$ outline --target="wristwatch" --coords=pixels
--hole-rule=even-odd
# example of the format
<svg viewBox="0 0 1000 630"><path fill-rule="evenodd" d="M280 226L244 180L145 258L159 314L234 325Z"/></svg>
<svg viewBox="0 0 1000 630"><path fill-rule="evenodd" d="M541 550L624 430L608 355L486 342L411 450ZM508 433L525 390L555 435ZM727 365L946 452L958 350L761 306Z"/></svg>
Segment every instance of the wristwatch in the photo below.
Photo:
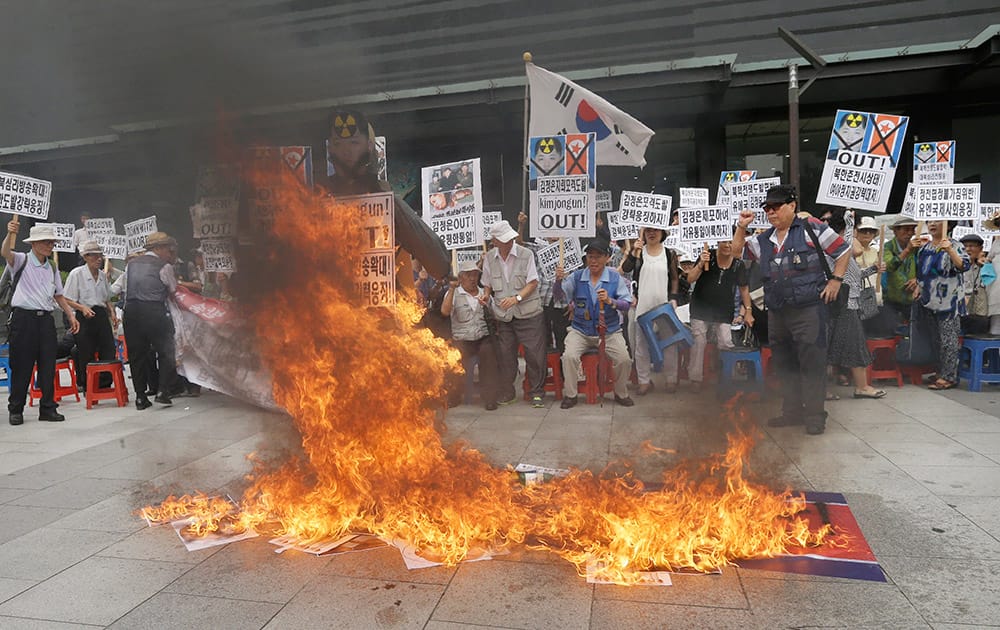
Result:
<svg viewBox="0 0 1000 630"><path fill-rule="evenodd" d="M831 280L836 280L842 283L844 282L844 277L835 275L831 275Z"/></svg>
<svg viewBox="0 0 1000 630"><path fill-rule="evenodd" d="M519 294L517 294L516 293L515 298L518 303L522 302L523 297Z"/></svg>

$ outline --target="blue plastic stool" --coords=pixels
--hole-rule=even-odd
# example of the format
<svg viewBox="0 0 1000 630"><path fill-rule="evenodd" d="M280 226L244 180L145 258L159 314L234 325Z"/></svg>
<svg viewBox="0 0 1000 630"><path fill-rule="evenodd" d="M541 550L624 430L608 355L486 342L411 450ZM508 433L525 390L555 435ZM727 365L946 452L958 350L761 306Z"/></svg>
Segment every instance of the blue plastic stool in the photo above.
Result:
<svg viewBox="0 0 1000 630"><path fill-rule="evenodd" d="M1000 338L986 338L965 336L960 349L960 355L958 377L969 381L968 391L978 392L982 391L982 383L1000 383Z"/></svg>
<svg viewBox="0 0 1000 630"><path fill-rule="evenodd" d="M674 344L683 343L685 347L693 346L694 340L688 328L678 318L671 304L664 304L639 316L636 321L647 341L651 362L655 372L661 372L664 362L664 349Z"/></svg>
<svg viewBox="0 0 1000 630"><path fill-rule="evenodd" d="M754 382L753 388L758 390L763 388L763 369L760 349L735 349L721 350L720 354L722 365L719 377L719 386L726 386L733 383L737 364L743 362L752 364L754 368L753 378Z"/></svg>
<svg viewBox="0 0 1000 630"><path fill-rule="evenodd" d="M10 387L10 360L8 354L3 354L0 358L0 367L3 371L3 376L0 380L0 385L5 386L9 389Z"/></svg>

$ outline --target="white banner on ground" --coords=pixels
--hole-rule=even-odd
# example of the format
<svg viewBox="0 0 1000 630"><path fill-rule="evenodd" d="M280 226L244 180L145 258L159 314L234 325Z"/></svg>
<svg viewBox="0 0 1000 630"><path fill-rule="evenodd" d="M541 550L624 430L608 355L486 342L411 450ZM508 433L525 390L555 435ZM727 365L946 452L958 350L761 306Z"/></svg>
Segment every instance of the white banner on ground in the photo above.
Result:
<svg viewBox="0 0 1000 630"><path fill-rule="evenodd" d="M741 211L754 211L754 221L748 226L752 229L766 229L771 226L766 217L766 213L761 206L765 199L770 188L781 184L779 177L768 177L734 184L730 186L731 204L731 219L734 223L738 221Z"/></svg>
<svg viewBox="0 0 1000 630"><path fill-rule="evenodd" d="M489 231L494 224L503 220L501 211L484 211L482 215L482 226L483 230L482 241L484 243L489 242L490 238Z"/></svg>
<svg viewBox="0 0 1000 630"><path fill-rule="evenodd" d="M423 220L442 241L447 249L453 250L476 246L481 243L480 237L483 233L482 222L483 205L480 166L480 159L477 158L421 168L423 211Z"/></svg>
<svg viewBox="0 0 1000 630"><path fill-rule="evenodd" d="M698 208L709 207L709 190L706 188L689 188L681 187L679 190L679 199L680 197L679 207L696 207Z"/></svg>
<svg viewBox="0 0 1000 630"><path fill-rule="evenodd" d="M128 247L128 239L125 235L111 234L96 234L92 237L101 247L106 258L117 260L125 260L129 252Z"/></svg>
<svg viewBox="0 0 1000 630"><path fill-rule="evenodd" d="M994 227L997 224L991 219L1000 219L1000 203L981 203L979 227L982 234L1000 234L1000 228Z"/></svg>
<svg viewBox="0 0 1000 630"><path fill-rule="evenodd" d="M146 237L151 234L157 231L157 217L154 215L149 217L124 224L125 235L128 239L129 253L141 251L145 248Z"/></svg>
<svg viewBox="0 0 1000 630"><path fill-rule="evenodd" d="M757 178L757 170L744 170L742 171L722 171L720 174L719 184L717 192L716 205L725 205L731 203L730 194L730 186L736 183L751 181Z"/></svg>
<svg viewBox="0 0 1000 630"><path fill-rule="evenodd" d="M846 110L837 110L817 198L817 203L885 213L896 168L900 160L908 120L907 116L883 114Z"/></svg>
<svg viewBox="0 0 1000 630"><path fill-rule="evenodd" d="M85 226L87 233L92 237L101 234L116 234L115 218L93 218L86 221Z"/></svg>
<svg viewBox="0 0 1000 630"><path fill-rule="evenodd" d="M232 239L205 239L200 242L199 246L203 252L204 266L204 270L209 273L213 272L232 273L236 272L237 270L234 248L234 243Z"/></svg>
<svg viewBox="0 0 1000 630"><path fill-rule="evenodd" d="M959 184L932 186L914 186L915 194L913 218L919 221L941 220L976 221L980 216L980 184Z"/></svg>
<svg viewBox="0 0 1000 630"><path fill-rule="evenodd" d="M639 226L631 223L622 223L620 217L621 213L620 212L611 212L607 214L607 221L612 241L618 241L638 238L640 230Z"/></svg>
<svg viewBox="0 0 1000 630"><path fill-rule="evenodd" d="M612 192L606 190L596 192L596 211L608 213L613 212L613 207Z"/></svg>
<svg viewBox="0 0 1000 630"><path fill-rule="evenodd" d="M681 208L677 210L679 221L680 239L681 243L702 244L714 244L719 242L732 240L733 230L733 222L731 216L731 210L727 205L692 208Z"/></svg>
<svg viewBox="0 0 1000 630"><path fill-rule="evenodd" d="M237 236L236 228L239 205L238 199L228 197L203 197L199 202L189 208L193 229L193 235L195 239L216 238L231 238Z"/></svg>
<svg viewBox="0 0 1000 630"><path fill-rule="evenodd" d="M593 237L596 233L596 182L595 133L530 137L528 158L529 166L529 202L532 232L532 237Z"/></svg>
<svg viewBox="0 0 1000 630"><path fill-rule="evenodd" d="M672 197L664 195L627 191L623 191L619 203L619 222L624 223L630 223L640 228L647 227L666 229L670 226L671 220Z"/></svg>
<svg viewBox="0 0 1000 630"><path fill-rule="evenodd" d="M12 173L0 172L0 211L44 220L48 217L52 187L50 182Z"/></svg>
<svg viewBox="0 0 1000 630"><path fill-rule="evenodd" d="M914 144L913 164L913 185L937 185L954 183L955 157L955 140L924 142L918 142Z"/></svg>
<svg viewBox="0 0 1000 630"><path fill-rule="evenodd" d="M75 226L71 224L51 223L56 235L56 241L52 250L59 252L71 252L76 253L76 249L73 244L73 237L75 230Z"/></svg>

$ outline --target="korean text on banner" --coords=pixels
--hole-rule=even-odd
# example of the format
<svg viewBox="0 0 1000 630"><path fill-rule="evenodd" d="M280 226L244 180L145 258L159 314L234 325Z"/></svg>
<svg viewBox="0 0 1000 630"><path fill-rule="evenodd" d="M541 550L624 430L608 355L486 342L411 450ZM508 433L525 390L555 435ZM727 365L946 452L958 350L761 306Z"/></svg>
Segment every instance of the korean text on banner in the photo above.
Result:
<svg viewBox="0 0 1000 630"><path fill-rule="evenodd" d="M679 207L694 208L703 208L710 206L709 197L709 190L706 188L689 188L681 187L679 190Z"/></svg>
<svg viewBox="0 0 1000 630"><path fill-rule="evenodd" d="M913 218L919 221L942 220L965 220L976 221L980 216L980 184L959 184L932 186L914 186L915 197Z"/></svg>
<svg viewBox="0 0 1000 630"><path fill-rule="evenodd" d="M907 116L883 114L845 110L837 110L816 202L876 212L885 212L887 206L894 175L901 156L908 120Z"/></svg>
<svg viewBox="0 0 1000 630"><path fill-rule="evenodd" d="M1000 234L1000 228L997 227L997 222L1000 222L1000 204L996 203L981 203L980 218L979 225L977 226L982 234ZM995 223L994 219L998 220Z"/></svg>
<svg viewBox="0 0 1000 630"><path fill-rule="evenodd" d="M754 219L749 227L753 229L766 229L770 227L766 214L761 206L766 198L768 189L781 183L779 177L768 177L734 184L730 186L731 204L731 219L735 224L743 211L754 211Z"/></svg>
<svg viewBox="0 0 1000 630"><path fill-rule="evenodd" d="M199 245L203 253L204 265L204 270L209 273L213 272L232 273L236 272L237 270L232 239L203 239Z"/></svg>
<svg viewBox="0 0 1000 630"><path fill-rule="evenodd" d="M452 250L477 246L483 241L479 238L483 235L482 220L483 204L480 165L480 159L477 158L421 168L423 211L423 220L441 239L447 249Z"/></svg>
<svg viewBox="0 0 1000 630"><path fill-rule="evenodd" d="M913 166L913 185L937 185L954 183L955 155L955 140L924 142L918 142L914 144Z"/></svg>
<svg viewBox="0 0 1000 630"><path fill-rule="evenodd" d="M51 182L32 178L17 174L0 172L0 211L45 220L48 216L52 186Z"/></svg>
<svg viewBox="0 0 1000 630"><path fill-rule="evenodd" d="M617 241L639 238L639 226L631 223L621 223L620 212L612 212L607 214L607 221L610 233L611 241Z"/></svg>
<svg viewBox="0 0 1000 630"><path fill-rule="evenodd" d="M757 171L753 170L745 170L743 171L724 171L720 173L719 183L716 200L716 205L724 205L731 203L730 194L730 186L736 183L751 181L757 178Z"/></svg>
<svg viewBox="0 0 1000 630"><path fill-rule="evenodd" d="M639 121L599 96L563 77L527 62L526 70L530 91L530 112L529 135L537 137L547 134L554 135L592 134L596 145L596 163L603 165L644 166L646 162L644 156L648 143L655 133Z"/></svg>
<svg viewBox="0 0 1000 630"><path fill-rule="evenodd" d="M482 237L482 242L485 243L490 240L489 230L494 224L503 220L501 211L484 211L482 215L482 228L483 232Z"/></svg>
<svg viewBox="0 0 1000 630"><path fill-rule="evenodd" d="M560 261L559 243L555 242L547 245L537 250L538 272L541 277L551 281L555 279L555 270ZM563 243L563 267L567 273L583 267L583 262L578 239L574 238L566 238Z"/></svg>
<svg viewBox="0 0 1000 630"><path fill-rule="evenodd" d="M595 135L591 133L535 137L529 139L529 203L533 237L593 237L596 233L596 180Z"/></svg>
<svg viewBox="0 0 1000 630"><path fill-rule="evenodd" d="M101 234L116 234L115 218L93 218L86 221L85 226L87 233L92 237Z"/></svg>
<svg viewBox="0 0 1000 630"><path fill-rule="evenodd" d="M612 192L606 190L596 192L596 211L600 213L601 212L608 213L613 212L613 207Z"/></svg>
<svg viewBox="0 0 1000 630"><path fill-rule="evenodd" d="M672 201L671 196L627 191L623 191L619 203L619 221L623 223L630 223L639 227L648 227L666 229L670 226Z"/></svg>
<svg viewBox="0 0 1000 630"><path fill-rule="evenodd" d="M354 196L330 198L328 210L331 216L339 216L345 212L355 212L360 218L362 228L367 235L366 247L362 249L359 264L354 273L356 290L364 307L392 306L396 303L395 294L395 263L394 200L392 192Z"/></svg>
<svg viewBox="0 0 1000 630"><path fill-rule="evenodd" d="M239 204L235 198L225 197L204 197L197 203L189 209L193 226L193 235L195 239L235 237Z"/></svg>
<svg viewBox="0 0 1000 630"><path fill-rule="evenodd" d="M59 252L77 252L73 244L73 235L75 231L75 226L71 224L52 223L51 225L55 231L56 239L53 250Z"/></svg>
<svg viewBox="0 0 1000 630"><path fill-rule="evenodd" d="M128 247L128 239L125 235L111 234L94 234L93 237L102 249L106 258L117 260L125 260L129 252Z"/></svg>
<svg viewBox="0 0 1000 630"><path fill-rule="evenodd" d="M129 253L141 251L145 248L146 237L151 234L157 231L157 220L155 215L124 224L125 235L128 240Z"/></svg>
<svg viewBox="0 0 1000 630"><path fill-rule="evenodd" d="M681 208L677 210L679 222L680 236L680 241L684 243L703 244L710 244L732 240L733 228L730 206L721 205L695 208Z"/></svg>

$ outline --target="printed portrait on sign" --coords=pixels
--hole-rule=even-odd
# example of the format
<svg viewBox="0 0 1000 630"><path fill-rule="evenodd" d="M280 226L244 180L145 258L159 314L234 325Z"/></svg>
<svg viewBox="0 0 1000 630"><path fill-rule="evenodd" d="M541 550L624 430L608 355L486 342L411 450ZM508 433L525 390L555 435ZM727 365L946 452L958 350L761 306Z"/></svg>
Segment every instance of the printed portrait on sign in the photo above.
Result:
<svg viewBox="0 0 1000 630"><path fill-rule="evenodd" d="M565 136L532 137L529 144L529 189L533 190L537 189L537 180L539 176L547 176L562 175L566 174Z"/></svg>

